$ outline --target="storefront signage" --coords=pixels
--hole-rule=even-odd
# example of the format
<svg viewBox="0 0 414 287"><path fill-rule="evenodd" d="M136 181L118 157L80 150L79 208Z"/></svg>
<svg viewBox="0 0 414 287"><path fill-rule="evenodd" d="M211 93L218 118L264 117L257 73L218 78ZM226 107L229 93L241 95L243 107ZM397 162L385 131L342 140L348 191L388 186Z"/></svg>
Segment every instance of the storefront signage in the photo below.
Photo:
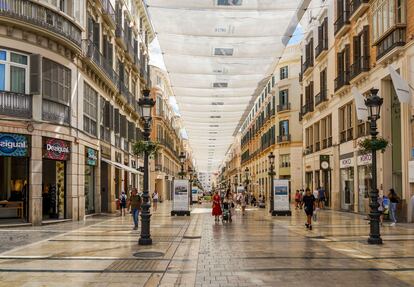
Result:
<svg viewBox="0 0 414 287"><path fill-rule="evenodd" d="M102 157L107 159L111 159L111 151L110 147L108 147L103 145L102 144L100 149L101 151L101 155Z"/></svg>
<svg viewBox="0 0 414 287"><path fill-rule="evenodd" d="M289 180L286 180L274 179L273 199L274 203L274 211L288 211L290 210L289 201Z"/></svg>
<svg viewBox="0 0 414 287"><path fill-rule="evenodd" d="M353 167L354 165L354 160L352 156L351 158L341 159L340 162L340 168L346 168Z"/></svg>
<svg viewBox="0 0 414 287"><path fill-rule="evenodd" d="M330 159L329 155L320 155L320 169L324 170L328 170L330 167Z"/></svg>
<svg viewBox="0 0 414 287"><path fill-rule="evenodd" d="M189 181L187 180L174 180L174 188L173 207L173 211L188 211L189 209L189 193L188 195L189 189Z"/></svg>
<svg viewBox="0 0 414 287"><path fill-rule="evenodd" d="M69 160L70 156L70 142L65 141L63 140L51 138L43 138L43 157L48 159L66 161L64 160Z"/></svg>
<svg viewBox="0 0 414 287"><path fill-rule="evenodd" d="M25 135L15 134L0 133L0 156L19 157L27 157L29 153L29 148L28 139Z"/></svg>
<svg viewBox="0 0 414 287"><path fill-rule="evenodd" d="M358 166L365 165L370 165L372 162L372 156L369 152L368 154L363 154L358 156L357 158L357 162Z"/></svg>
<svg viewBox="0 0 414 287"><path fill-rule="evenodd" d="M91 148L87 147L86 150L86 164L92 166L96 166L97 164L98 155L98 151L95 150Z"/></svg>

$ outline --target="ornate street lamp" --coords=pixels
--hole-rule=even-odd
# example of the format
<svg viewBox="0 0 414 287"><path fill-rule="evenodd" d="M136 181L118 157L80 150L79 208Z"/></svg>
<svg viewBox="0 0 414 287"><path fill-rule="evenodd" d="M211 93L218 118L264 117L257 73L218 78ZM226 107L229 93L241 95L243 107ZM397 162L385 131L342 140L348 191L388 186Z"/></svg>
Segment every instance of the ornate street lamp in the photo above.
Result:
<svg viewBox="0 0 414 287"><path fill-rule="evenodd" d="M274 176L276 175L275 170L274 164L275 156L272 151L268 156L270 166L268 174L270 177L270 200L271 200L270 204L270 208L269 212L272 213L273 213L274 209Z"/></svg>
<svg viewBox="0 0 414 287"><path fill-rule="evenodd" d="M193 203L192 196L192 188L193 184L192 186L193 180L193 171L191 167L188 167L188 173L189 177L190 189L189 193L190 205L194 204Z"/></svg>
<svg viewBox="0 0 414 287"><path fill-rule="evenodd" d="M249 169L250 168L246 167L244 172L245 174L245 189L246 193L248 192L249 178Z"/></svg>
<svg viewBox="0 0 414 287"><path fill-rule="evenodd" d="M186 157L185 153L183 152L181 152L179 156L179 158L181 165L181 170L179 174L181 178L182 179L183 179L185 174L184 169L184 165Z"/></svg>
<svg viewBox="0 0 414 287"><path fill-rule="evenodd" d="M380 213L378 210L379 205L378 200L377 175L376 148L372 144L372 188L370 194L370 212L369 216L370 220L370 232L368 240L368 244L382 244L382 239L380 233ZM382 98L378 96L378 89L370 89L370 95L366 98L365 103L368 109L369 118L370 124L370 130L371 140L374 141L377 139L378 132L377 131L377 125L376 121L380 118L380 111L383 100Z"/></svg>
<svg viewBox="0 0 414 287"><path fill-rule="evenodd" d="M143 199L141 217L141 232L140 237L138 241L139 245L151 245L152 241L150 233L150 221L151 213L150 215L149 186L149 153L146 149L144 152L144 167L143 190ZM139 99L138 104L140 108L141 112L141 118L144 124L144 129L143 133L144 141L150 141L151 125L152 118L151 113L152 108L155 104L155 102L150 96L150 90L143 90L143 97Z"/></svg>

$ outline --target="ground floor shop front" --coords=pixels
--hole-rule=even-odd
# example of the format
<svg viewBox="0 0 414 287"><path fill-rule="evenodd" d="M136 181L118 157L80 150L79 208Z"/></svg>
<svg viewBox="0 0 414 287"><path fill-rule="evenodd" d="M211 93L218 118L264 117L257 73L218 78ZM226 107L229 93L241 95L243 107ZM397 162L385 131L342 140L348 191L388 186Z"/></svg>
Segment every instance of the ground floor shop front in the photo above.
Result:
<svg viewBox="0 0 414 287"><path fill-rule="evenodd" d="M46 132L28 133L22 129L8 129L7 132L0 132L0 225L11 223L31 223L35 225L39 225L46 221L61 220L83 220L85 216L103 212L116 212L116 203L122 191L129 192L133 186L141 190L142 176L138 169L138 160L129 154L122 153L122 164L116 164L115 149L109 147L109 156L106 162L101 160L102 156L99 145L65 136Z"/></svg>

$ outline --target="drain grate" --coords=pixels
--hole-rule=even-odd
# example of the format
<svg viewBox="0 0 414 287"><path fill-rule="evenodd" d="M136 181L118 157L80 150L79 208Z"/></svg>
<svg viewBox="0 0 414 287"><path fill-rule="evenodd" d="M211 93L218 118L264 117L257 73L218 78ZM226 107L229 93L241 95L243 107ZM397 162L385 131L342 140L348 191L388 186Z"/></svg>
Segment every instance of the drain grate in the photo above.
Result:
<svg viewBox="0 0 414 287"><path fill-rule="evenodd" d="M137 252L133 254L134 257L141 258L152 258L163 257L164 255L164 253L163 252L153 251L140 251L142 252Z"/></svg>
<svg viewBox="0 0 414 287"><path fill-rule="evenodd" d="M165 267L163 263L155 260L145 260L141 261L137 260L120 260L113 263L105 269L106 271L129 272L136 272L157 271L161 271L165 270Z"/></svg>

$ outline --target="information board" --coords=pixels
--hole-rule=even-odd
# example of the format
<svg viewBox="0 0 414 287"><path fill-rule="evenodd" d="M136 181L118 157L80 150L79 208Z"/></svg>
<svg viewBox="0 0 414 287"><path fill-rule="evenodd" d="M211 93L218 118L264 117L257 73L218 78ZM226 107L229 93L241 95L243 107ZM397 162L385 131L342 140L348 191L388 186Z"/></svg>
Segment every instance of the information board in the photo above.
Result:
<svg viewBox="0 0 414 287"><path fill-rule="evenodd" d="M274 202L274 211L278 212L281 211L288 211L290 210L289 199L289 180L274 179L274 191L273 189L274 194L273 198Z"/></svg>
<svg viewBox="0 0 414 287"><path fill-rule="evenodd" d="M174 184L173 205L173 211L188 211L189 209L189 193L188 195L189 189L189 181L187 180L174 180Z"/></svg>

